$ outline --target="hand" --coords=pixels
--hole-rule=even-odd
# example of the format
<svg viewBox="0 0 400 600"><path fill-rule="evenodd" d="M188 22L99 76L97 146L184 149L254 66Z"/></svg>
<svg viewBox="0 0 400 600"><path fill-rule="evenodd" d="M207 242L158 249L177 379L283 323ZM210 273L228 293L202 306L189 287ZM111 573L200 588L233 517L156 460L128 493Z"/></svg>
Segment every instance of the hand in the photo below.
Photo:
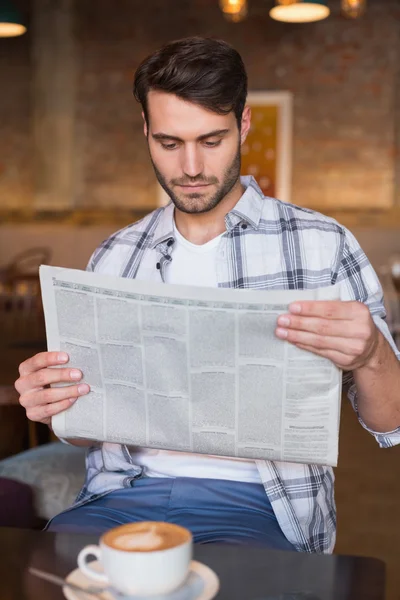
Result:
<svg viewBox="0 0 400 600"><path fill-rule="evenodd" d="M76 401L78 397L86 394L91 390L87 384L73 385L44 389L51 384L63 382L71 383L79 381L82 377L82 373L79 369L63 368L49 368L67 363L69 359L68 354L61 352L42 352L28 359L19 365L19 372L20 376L15 383L15 387L20 395L19 403L26 409L26 414L29 419L49 425L51 421L51 417L67 409Z"/></svg>
<svg viewBox="0 0 400 600"><path fill-rule="evenodd" d="M279 317L276 332L277 337L286 340L300 348L329 359L337 366L345 371L358 369L366 365L374 354L379 342L379 332L374 323L367 306L357 301L346 302L342 301L303 301L294 303L289 306L290 313Z"/></svg>

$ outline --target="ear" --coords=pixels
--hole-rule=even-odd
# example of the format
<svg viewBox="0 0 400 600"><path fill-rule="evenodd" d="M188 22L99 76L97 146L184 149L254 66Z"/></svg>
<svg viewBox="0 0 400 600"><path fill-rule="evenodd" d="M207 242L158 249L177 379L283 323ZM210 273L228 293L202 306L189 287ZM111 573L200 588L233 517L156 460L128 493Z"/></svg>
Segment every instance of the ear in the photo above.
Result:
<svg viewBox="0 0 400 600"><path fill-rule="evenodd" d="M144 134L147 139L148 133L148 128L146 120L144 113L145 112L142 112L142 116L144 124Z"/></svg>
<svg viewBox="0 0 400 600"><path fill-rule="evenodd" d="M241 143L242 145L245 141L249 132L251 124L251 110L250 106L245 106L245 107L242 114L241 129L240 136L241 134Z"/></svg>

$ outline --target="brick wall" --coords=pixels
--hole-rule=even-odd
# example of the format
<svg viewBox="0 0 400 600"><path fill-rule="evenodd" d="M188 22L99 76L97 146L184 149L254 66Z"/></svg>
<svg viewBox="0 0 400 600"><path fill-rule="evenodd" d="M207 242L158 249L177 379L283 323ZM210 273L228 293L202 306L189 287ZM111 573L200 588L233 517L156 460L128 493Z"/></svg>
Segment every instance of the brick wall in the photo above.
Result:
<svg viewBox="0 0 400 600"><path fill-rule="evenodd" d="M31 59L30 55L31 37L30 32L18 38L0 38L0 186L0 208L9 207L13 208L26 207L31 204L33 197L33 168L32 155L33 151L31 121ZM29 7L24 4L22 8L29 14Z"/></svg>
<svg viewBox="0 0 400 600"><path fill-rule="evenodd" d="M306 206L390 206L394 196L394 155L395 149L394 102L400 50L400 13L396 0L370 0L367 16L357 21L349 21L339 16L339 0L331 1L333 15L324 22L299 26L276 23L268 17L268 1L250 0L250 17L242 24L226 24L220 13L216 0L175 0L173 4L160 0L143 2L119 1L118 9L110 10L109 0L98 0L94 16L92 2L84 0L80 2L77 24L80 66L77 124L80 157L83 163L79 202L86 205L111 203L124 206L134 204L152 204L154 179L143 137L140 113L130 93L132 74L141 59L167 40L194 34L207 34L224 38L241 52L248 69L250 89L290 89L294 94L294 150L293 201Z"/></svg>
<svg viewBox="0 0 400 600"><path fill-rule="evenodd" d="M273 22L267 15L273 0L250 0L250 16L243 24L230 24L223 19L216 0L149 0L145 2L121 0L111 6L109 0L80 0L74 4L74 40L76 48L76 92L74 108L74 194L71 208L150 208L154 204L155 182L142 132L140 111L131 94L133 72L142 58L168 40L194 34L212 35L226 39L240 51L248 69L251 90L286 89L294 93L294 143L293 202L323 210L326 205L341 208L382 208L391 206L400 193L396 180L399 175L400 37L400 7L397 0L370 0L366 17L355 21L345 20L339 13L339 0L331 0L332 16L325 21L306 25L290 25ZM34 170L35 145L32 139L32 54L33 36L31 28L26 36L15 39L0 39L1 122L0 167L0 208L28 208L34 205L35 181L40 174ZM29 0L18 0L29 17L34 7Z"/></svg>

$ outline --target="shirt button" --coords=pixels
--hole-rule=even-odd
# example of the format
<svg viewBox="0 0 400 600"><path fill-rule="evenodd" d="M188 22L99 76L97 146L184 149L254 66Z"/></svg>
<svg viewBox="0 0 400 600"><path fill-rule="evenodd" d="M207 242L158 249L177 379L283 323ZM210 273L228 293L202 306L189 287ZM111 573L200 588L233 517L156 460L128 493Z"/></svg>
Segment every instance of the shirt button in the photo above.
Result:
<svg viewBox="0 0 400 600"><path fill-rule="evenodd" d="M245 223L243 223L241 227L242 227L243 230L247 229L247 224Z"/></svg>
<svg viewBox="0 0 400 600"><path fill-rule="evenodd" d="M160 262L159 261L156 265L156 267L159 271L161 267L161 266Z"/></svg>

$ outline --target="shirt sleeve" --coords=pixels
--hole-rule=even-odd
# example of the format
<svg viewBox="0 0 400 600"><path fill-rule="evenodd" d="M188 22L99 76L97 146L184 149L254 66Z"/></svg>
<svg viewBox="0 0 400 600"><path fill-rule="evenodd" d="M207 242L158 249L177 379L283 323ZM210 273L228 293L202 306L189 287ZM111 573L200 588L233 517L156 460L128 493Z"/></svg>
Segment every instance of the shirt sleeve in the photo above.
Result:
<svg viewBox="0 0 400 600"><path fill-rule="evenodd" d="M371 264L355 238L348 230L344 230L345 234L343 242L342 256L338 271L337 281L341 287L341 300L360 301L367 305L376 326L387 340L398 360L400 360L400 353L395 344L386 322L386 313L384 305L383 292L378 278ZM359 415L357 397L357 391L352 371L343 375L343 384L347 390L347 395L353 407L362 426L374 436L381 448L385 448L400 444L400 426L395 430L387 432L377 432L368 427Z"/></svg>
<svg viewBox="0 0 400 600"><path fill-rule="evenodd" d="M86 271L90 272L94 272L95 271L94 262L95 257L97 252L97 248L91 255L86 267Z"/></svg>

